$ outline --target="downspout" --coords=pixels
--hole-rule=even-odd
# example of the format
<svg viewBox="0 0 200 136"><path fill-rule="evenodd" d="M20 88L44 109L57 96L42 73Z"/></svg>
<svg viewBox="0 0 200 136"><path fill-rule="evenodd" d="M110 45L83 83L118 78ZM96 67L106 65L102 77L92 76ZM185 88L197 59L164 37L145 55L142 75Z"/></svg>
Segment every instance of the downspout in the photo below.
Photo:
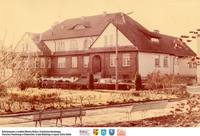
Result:
<svg viewBox="0 0 200 136"><path fill-rule="evenodd" d="M175 55L173 58L173 66L172 73L174 76L175 66Z"/></svg>
<svg viewBox="0 0 200 136"><path fill-rule="evenodd" d="M140 74L139 71L139 50L137 50L136 53L136 69L135 76L137 73Z"/></svg>

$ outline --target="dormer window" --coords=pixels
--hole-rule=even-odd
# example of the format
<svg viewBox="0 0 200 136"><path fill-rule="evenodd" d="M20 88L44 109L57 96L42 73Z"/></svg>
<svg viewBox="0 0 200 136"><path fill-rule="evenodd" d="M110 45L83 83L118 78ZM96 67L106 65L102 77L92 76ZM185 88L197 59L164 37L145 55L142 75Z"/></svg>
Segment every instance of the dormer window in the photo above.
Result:
<svg viewBox="0 0 200 136"><path fill-rule="evenodd" d="M77 25L73 28L76 30L81 30L86 28L86 26L82 25Z"/></svg>
<svg viewBox="0 0 200 136"><path fill-rule="evenodd" d="M82 30L90 27L90 23L88 22L84 22L80 24L75 24L68 29L70 30Z"/></svg>
<svg viewBox="0 0 200 136"><path fill-rule="evenodd" d="M159 43L159 39L157 38L151 38L151 40L150 38L151 42L155 43Z"/></svg>

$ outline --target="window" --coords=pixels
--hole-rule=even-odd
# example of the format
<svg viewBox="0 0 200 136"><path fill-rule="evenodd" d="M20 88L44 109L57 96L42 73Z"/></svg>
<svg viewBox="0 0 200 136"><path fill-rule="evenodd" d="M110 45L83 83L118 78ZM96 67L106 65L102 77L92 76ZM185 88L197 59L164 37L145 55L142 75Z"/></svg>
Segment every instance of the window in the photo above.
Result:
<svg viewBox="0 0 200 136"><path fill-rule="evenodd" d="M29 46L27 42L26 44L25 51L29 51Z"/></svg>
<svg viewBox="0 0 200 136"><path fill-rule="evenodd" d="M23 43L22 46L22 52L27 52L29 49L29 45L27 43Z"/></svg>
<svg viewBox="0 0 200 136"><path fill-rule="evenodd" d="M113 42L114 38L112 33L111 35L105 35L104 38L104 47L110 46L114 46L114 40Z"/></svg>
<svg viewBox="0 0 200 136"><path fill-rule="evenodd" d="M72 57L72 68L77 68L77 57Z"/></svg>
<svg viewBox="0 0 200 136"><path fill-rule="evenodd" d="M64 41L57 41L56 44L57 42L56 47L56 51L64 51L65 49L65 45Z"/></svg>
<svg viewBox="0 0 200 136"><path fill-rule="evenodd" d="M66 58L64 57L58 57L58 63L57 67L60 68L65 68L66 62Z"/></svg>
<svg viewBox="0 0 200 136"><path fill-rule="evenodd" d="M189 64L189 68L192 68L192 63L191 62L187 63Z"/></svg>
<svg viewBox="0 0 200 136"><path fill-rule="evenodd" d="M163 65L164 67L168 67L168 56L165 56L163 61Z"/></svg>
<svg viewBox="0 0 200 136"><path fill-rule="evenodd" d="M160 56L159 55L155 57L155 67L160 67Z"/></svg>
<svg viewBox="0 0 200 136"><path fill-rule="evenodd" d="M77 30L81 30L86 28L87 27L81 24L79 24L75 26L74 29Z"/></svg>
<svg viewBox="0 0 200 136"><path fill-rule="evenodd" d="M193 68L197 68L197 63L193 63Z"/></svg>
<svg viewBox="0 0 200 136"><path fill-rule="evenodd" d="M39 68L40 64L39 60L37 58L35 61L35 68Z"/></svg>
<svg viewBox="0 0 200 136"><path fill-rule="evenodd" d="M104 36L104 45L106 48L108 44L108 40L107 36Z"/></svg>
<svg viewBox="0 0 200 136"><path fill-rule="evenodd" d="M177 57L176 56L174 61L175 65L179 65L179 58Z"/></svg>
<svg viewBox="0 0 200 136"><path fill-rule="evenodd" d="M159 39L157 38L151 38L151 42L158 43L159 43Z"/></svg>
<svg viewBox="0 0 200 136"><path fill-rule="evenodd" d="M78 44L77 40L71 40L70 43L70 50L78 50Z"/></svg>
<svg viewBox="0 0 200 136"><path fill-rule="evenodd" d="M40 68L45 68L45 58L40 58Z"/></svg>
<svg viewBox="0 0 200 136"><path fill-rule="evenodd" d="M51 58L48 58L48 65L47 63L49 69L50 67L51 69Z"/></svg>
<svg viewBox="0 0 200 136"><path fill-rule="evenodd" d="M110 67L115 67L116 65L116 55L114 54L110 54Z"/></svg>
<svg viewBox="0 0 200 136"><path fill-rule="evenodd" d="M84 68L88 68L89 62L89 56L84 56L83 59L83 66Z"/></svg>
<svg viewBox="0 0 200 136"><path fill-rule="evenodd" d="M84 42L83 46L83 50L87 50L91 44L91 40L87 39L85 39Z"/></svg>
<svg viewBox="0 0 200 136"><path fill-rule="evenodd" d="M121 62L124 64L121 64L125 67L130 66L130 54L128 53L124 53L122 57L123 57L123 61Z"/></svg>
<svg viewBox="0 0 200 136"><path fill-rule="evenodd" d="M113 43L113 35L111 34L109 38L109 45L111 46L115 45Z"/></svg>
<svg viewBox="0 0 200 136"><path fill-rule="evenodd" d="M193 69L191 68L197 68L197 64L192 62L188 62L189 68Z"/></svg>

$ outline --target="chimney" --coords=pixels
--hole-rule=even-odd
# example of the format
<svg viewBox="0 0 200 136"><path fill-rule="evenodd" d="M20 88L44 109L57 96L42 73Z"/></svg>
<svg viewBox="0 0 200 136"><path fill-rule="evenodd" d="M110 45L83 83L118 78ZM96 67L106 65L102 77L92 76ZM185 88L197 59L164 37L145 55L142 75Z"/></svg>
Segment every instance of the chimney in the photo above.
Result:
<svg viewBox="0 0 200 136"><path fill-rule="evenodd" d="M107 12L105 10L103 13L104 18L105 17L107 16Z"/></svg>
<svg viewBox="0 0 200 136"><path fill-rule="evenodd" d="M153 32L158 33L159 33L161 32L157 29L156 29L154 30L153 31Z"/></svg>
<svg viewBox="0 0 200 136"><path fill-rule="evenodd" d="M61 25L61 30L65 29L64 28L64 25Z"/></svg>
<svg viewBox="0 0 200 136"><path fill-rule="evenodd" d="M81 19L84 20L87 18L84 16L82 16Z"/></svg>

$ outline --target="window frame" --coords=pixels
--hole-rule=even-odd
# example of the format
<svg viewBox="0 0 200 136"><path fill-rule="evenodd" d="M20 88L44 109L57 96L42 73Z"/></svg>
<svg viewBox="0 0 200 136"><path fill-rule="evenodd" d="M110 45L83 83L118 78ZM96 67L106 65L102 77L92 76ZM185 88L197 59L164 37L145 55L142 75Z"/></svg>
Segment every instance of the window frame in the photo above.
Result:
<svg viewBox="0 0 200 136"><path fill-rule="evenodd" d="M76 56L72 56L71 59L71 67L74 68L78 68L78 57Z"/></svg>
<svg viewBox="0 0 200 136"><path fill-rule="evenodd" d="M131 65L131 54L129 53L123 53L122 56L122 66L125 67L130 67Z"/></svg>
<svg viewBox="0 0 200 136"><path fill-rule="evenodd" d="M83 56L83 66L84 68L88 68L89 66L89 56ZM86 65L86 63L87 63L87 64Z"/></svg>
<svg viewBox="0 0 200 136"><path fill-rule="evenodd" d="M51 68L52 67L51 64L52 63L51 58L48 58L47 63L47 68Z"/></svg>
<svg viewBox="0 0 200 136"><path fill-rule="evenodd" d="M78 47L78 41L75 39L71 39L70 42L70 48L68 48L72 51L80 49Z"/></svg>
<svg viewBox="0 0 200 136"><path fill-rule="evenodd" d="M114 46L114 36L115 35L111 34L109 36L109 46Z"/></svg>
<svg viewBox="0 0 200 136"><path fill-rule="evenodd" d="M108 39L107 35L104 35L104 47L107 47L108 45Z"/></svg>
<svg viewBox="0 0 200 136"><path fill-rule="evenodd" d="M40 60L40 68L46 68L45 61L45 57L41 57Z"/></svg>
<svg viewBox="0 0 200 136"><path fill-rule="evenodd" d="M197 66L197 65L194 61L193 64L193 68L195 68L196 70Z"/></svg>
<svg viewBox="0 0 200 136"><path fill-rule="evenodd" d="M160 55L157 55L154 60L155 64L154 64L156 68L159 68L160 66Z"/></svg>
<svg viewBox="0 0 200 136"><path fill-rule="evenodd" d="M110 58L109 61L110 59L109 63L110 62L109 66L112 67L116 67L116 54L112 53L114 54L110 54Z"/></svg>
<svg viewBox="0 0 200 136"><path fill-rule="evenodd" d="M159 38L157 38L151 37L150 40L152 43L155 43L159 44L160 41Z"/></svg>
<svg viewBox="0 0 200 136"><path fill-rule="evenodd" d="M40 60L39 59L35 59L35 64L34 68L37 68L35 69L40 68Z"/></svg>
<svg viewBox="0 0 200 136"><path fill-rule="evenodd" d="M90 39L86 38L85 40L84 38L83 46L83 50L88 50L89 46L90 48L91 43L92 43Z"/></svg>
<svg viewBox="0 0 200 136"><path fill-rule="evenodd" d="M169 57L168 56L164 56L163 61L163 67L168 68L169 66Z"/></svg>
<svg viewBox="0 0 200 136"><path fill-rule="evenodd" d="M66 66L66 57L58 57L57 62L57 68L65 68ZM63 59L61 63L60 61L59 63L59 59L61 62L61 59Z"/></svg>
<svg viewBox="0 0 200 136"><path fill-rule="evenodd" d="M57 41L56 44L56 51L65 51L65 42L63 41Z"/></svg>

